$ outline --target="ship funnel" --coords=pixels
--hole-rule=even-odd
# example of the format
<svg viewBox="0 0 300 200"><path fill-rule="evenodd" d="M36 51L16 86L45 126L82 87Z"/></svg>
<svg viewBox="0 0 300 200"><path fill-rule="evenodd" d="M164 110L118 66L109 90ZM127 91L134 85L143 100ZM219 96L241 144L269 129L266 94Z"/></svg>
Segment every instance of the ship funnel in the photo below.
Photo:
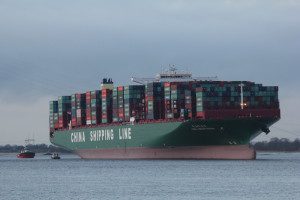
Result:
<svg viewBox="0 0 300 200"><path fill-rule="evenodd" d="M103 78L103 79L101 83L101 89L108 89L113 90L113 83L112 78Z"/></svg>
<svg viewBox="0 0 300 200"><path fill-rule="evenodd" d="M103 78L102 80L102 84L113 84L112 78Z"/></svg>

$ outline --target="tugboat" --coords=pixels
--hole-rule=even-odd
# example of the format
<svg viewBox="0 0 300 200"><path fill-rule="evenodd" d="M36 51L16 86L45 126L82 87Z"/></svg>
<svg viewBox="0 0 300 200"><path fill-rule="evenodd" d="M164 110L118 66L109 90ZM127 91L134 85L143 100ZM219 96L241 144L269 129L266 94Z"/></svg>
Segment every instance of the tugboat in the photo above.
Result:
<svg viewBox="0 0 300 200"><path fill-rule="evenodd" d="M58 153L53 153L51 156L52 159L60 159L60 155L59 157Z"/></svg>
<svg viewBox="0 0 300 200"><path fill-rule="evenodd" d="M34 139L26 139L25 141L25 145L24 150L23 148L19 154L17 154L18 159L19 158L34 158L35 156L35 152L30 151L28 148L28 146L31 142L34 143Z"/></svg>
<svg viewBox="0 0 300 200"><path fill-rule="evenodd" d="M21 151L17 156L19 158L34 158L35 157L35 153L31 151L26 147L22 150Z"/></svg>

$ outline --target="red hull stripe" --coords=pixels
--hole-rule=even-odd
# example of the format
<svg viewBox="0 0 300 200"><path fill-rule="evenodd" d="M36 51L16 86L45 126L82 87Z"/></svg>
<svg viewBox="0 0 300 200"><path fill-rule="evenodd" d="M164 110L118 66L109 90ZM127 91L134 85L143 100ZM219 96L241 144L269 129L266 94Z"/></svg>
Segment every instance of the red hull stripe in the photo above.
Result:
<svg viewBox="0 0 300 200"><path fill-rule="evenodd" d="M256 155L255 151L247 145L241 145L227 146L203 146L185 147L163 148L144 148L142 147L132 148L106 149L83 149L77 150L74 152L82 158L89 159L244 159L246 160L255 159Z"/></svg>

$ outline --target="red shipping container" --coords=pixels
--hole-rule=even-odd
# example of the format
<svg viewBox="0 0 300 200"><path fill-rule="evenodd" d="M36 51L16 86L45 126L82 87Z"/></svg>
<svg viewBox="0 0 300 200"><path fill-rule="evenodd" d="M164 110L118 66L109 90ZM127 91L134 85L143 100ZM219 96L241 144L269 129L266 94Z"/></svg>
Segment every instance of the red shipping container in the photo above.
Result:
<svg viewBox="0 0 300 200"><path fill-rule="evenodd" d="M224 83L225 85L224 81L220 81L222 82L219 82L219 87L224 87Z"/></svg>
<svg viewBox="0 0 300 200"><path fill-rule="evenodd" d="M72 120L72 127L77 126L77 122L73 122Z"/></svg>
<svg viewBox="0 0 300 200"><path fill-rule="evenodd" d="M196 92L203 92L205 90L201 87L197 87L196 90Z"/></svg>
<svg viewBox="0 0 300 200"><path fill-rule="evenodd" d="M205 116L205 112L197 112L196 115L197 118L203 118L204 120Z"/></svg>
<svg viewBox="0 0 300 200"><path fill-rule="evenodd" d="M59 123L55 123L54 126L55 129L58 129L59 127Z"/></svg>
<svg viewBox="0 0 300 200"><path fill-rule="evenodd" d="M152 96L147 96L146 98L146 102L148 99L149 101L153 101L154 97Z"/></svg>
<svg viewBox="0 0 300 200"><path fill-rule="evenodd" d="M177 90L177 85L171 85L171 90Z"/></svg>
<svg viewBox="0 0 300 200"><path fill-rule="evenodd" d="M124 87L122 86L118 86L117 90L118 88L118 91L123 91L124 89Z"/></svg>
<svg viewBox="0 0 300 200"><path fill-rule="evenodd" d="M169 87L170 86L170 82L165 82L164 85L165 87Z"/></svg>
<svg viewBox="0 0 300 200"><path fill-rule="evenodd" d="M102 89L102 95L105 94L109 93L109 90L108 89L104 89L103 91Z"/></svg>

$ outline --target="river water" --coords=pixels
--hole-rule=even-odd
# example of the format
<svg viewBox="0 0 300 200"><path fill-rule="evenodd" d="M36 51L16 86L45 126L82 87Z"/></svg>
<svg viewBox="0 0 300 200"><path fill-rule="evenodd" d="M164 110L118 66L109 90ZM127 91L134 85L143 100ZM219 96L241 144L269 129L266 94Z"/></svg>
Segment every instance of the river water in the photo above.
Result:
<svg viewBox="0 0 300 200"><path fill-rule="evenodd" d="M218 199L300 199L300 153L258 153L257 160L246 161L206 160L128 160L124 161L116 160L83 160L72 154L61 155L62 160L53 160L48 157L38 153L35 159L17 159L14 154L0 154L0 199L107 199L119 199L146 200L167 199L171 200Z"/></svg>

